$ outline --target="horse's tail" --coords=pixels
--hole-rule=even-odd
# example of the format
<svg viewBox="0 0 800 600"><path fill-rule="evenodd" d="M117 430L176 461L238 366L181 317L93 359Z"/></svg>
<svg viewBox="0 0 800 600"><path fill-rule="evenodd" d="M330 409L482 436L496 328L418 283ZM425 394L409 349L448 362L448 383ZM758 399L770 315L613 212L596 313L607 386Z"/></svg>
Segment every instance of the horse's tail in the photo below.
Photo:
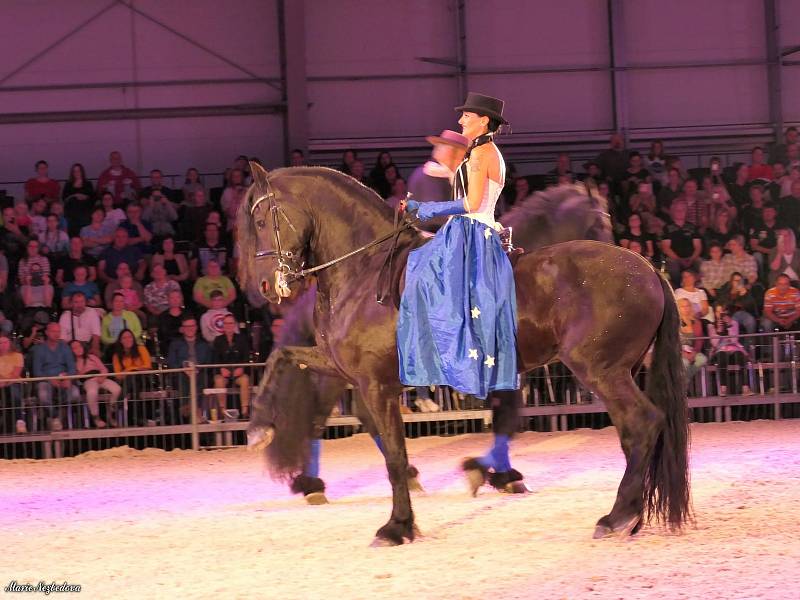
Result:
<svg viewBox="0 0 800 600"><path fill-rule="evenodd" d="M653 403L663 411L665 418L664 426L658 437L645 475L644 490L645 511L648 519L652 517L675 529L680 529L691 517L690 483L688 458L689 444L688 411L686 396L686 382L679 335L679 316L674 295L668 283L660 277L664 298L664 311L656 336L652 364L647 377L646 392Z"/></svg>

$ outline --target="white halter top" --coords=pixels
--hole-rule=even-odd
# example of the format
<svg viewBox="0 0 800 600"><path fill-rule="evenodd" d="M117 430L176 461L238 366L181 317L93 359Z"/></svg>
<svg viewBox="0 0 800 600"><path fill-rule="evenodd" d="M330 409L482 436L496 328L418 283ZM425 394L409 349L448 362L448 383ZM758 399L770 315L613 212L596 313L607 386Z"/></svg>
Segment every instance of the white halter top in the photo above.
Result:
<svg viewBox="0 0 800 600"><path fill-rule="evenodd" d="M469 218L485 224L494 229L499 229L499 225L494 218L496 205L505 183L499 183L487 177L486 185L479 210L464 214ZM506 171L503 157L496 145L494 147L498 155L500 170L500 176L501 182L505 182ZM469 170L467 176L469 178Z"/></svg>

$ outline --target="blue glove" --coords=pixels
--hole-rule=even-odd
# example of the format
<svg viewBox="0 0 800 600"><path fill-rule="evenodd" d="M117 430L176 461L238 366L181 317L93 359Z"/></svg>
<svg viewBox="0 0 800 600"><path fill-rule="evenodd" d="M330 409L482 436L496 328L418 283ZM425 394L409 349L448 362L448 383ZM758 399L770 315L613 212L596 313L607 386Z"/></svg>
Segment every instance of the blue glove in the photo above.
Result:
<svg viewBox="0 0 800 600"><path fill-rule="evenodd" d="M440 202L426 202L420 203L411 199L407 203L407 210L416 210L416 216L422 221L429 220L440 216L461 215L467 212L465 208L463 199L456 199L456 200Z"/></svg>

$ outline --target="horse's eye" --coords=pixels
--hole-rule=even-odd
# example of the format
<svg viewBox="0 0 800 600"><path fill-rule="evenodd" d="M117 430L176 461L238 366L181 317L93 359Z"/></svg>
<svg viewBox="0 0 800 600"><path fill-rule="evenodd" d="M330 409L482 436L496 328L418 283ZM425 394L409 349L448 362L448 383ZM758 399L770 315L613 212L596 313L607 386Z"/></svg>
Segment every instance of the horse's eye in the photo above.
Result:
<svg viewBox="0 0 800 600"><path fill-rule="evenodd" d="M261 219L259 219L256 224L258 229L261 230L262 230L265 228L266 224L265 220Z"/></svg>

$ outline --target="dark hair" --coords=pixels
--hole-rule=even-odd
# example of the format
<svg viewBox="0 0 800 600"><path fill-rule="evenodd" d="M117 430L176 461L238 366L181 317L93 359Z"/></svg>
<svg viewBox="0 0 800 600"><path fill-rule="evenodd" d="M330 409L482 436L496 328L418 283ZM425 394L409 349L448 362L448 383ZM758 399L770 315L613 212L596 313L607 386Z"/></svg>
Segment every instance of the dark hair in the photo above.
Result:
<svg viewBox="0 0 800 600"><path fill-rule="evenodd" d="M153 169L150 171L150 175L152 175L154 173L158 173L162 175L163 177L163 174L161 170L156 168L157 169Z"/></svg>
<svg viewBox="0 0 800 600"><path fill-rule="evenodd" d="M798 128L795 126L791 126L786 129L785 133L794 132L798 132Z"/></svg>
<svg viewBox="0 0 800 600"><path fill-rule="evenodd" d="M630 159L636 157L641 157L641 153L639 152L634 150L634 151L629 152L628 157Z"/></svg>
<svg viewBox="0 0 800 600"><path fill-rule="evenodd" d="M165 252L164 251L164 243L167 239L171 239L174 243L175 241L175 236L170 234L165 234L161 239L159 243L158 247L161 253Z"/></svg>
<svg viewBox="0 0 800 600"><path fill-rule="evenodd" d="M69 172L68 181L69 184L74 184L75 179L74 174L75 167L79 167L81 175L81 179L86 183L86 174L84 166L80 163L74 163L70 168Z"/></svg>
<svg viewBox="0 0 800 600"><path fill-rule="evenodd" d="M126 356L130 356L135 359L141 358L139 347L136 337L130 329L124 328L119 334L113 348L113 355L118 357L121 361ZM133 348L131 349L130 354L127 354L127 350L122 346L121 338L126 332L132 335L134 342Z"/></svg>
<svg viewBox="0 0 800 600"><path fill-rule="evenodd" d="M48 162L44 160L40 160L35 163L35 170L38 170L39 165L43 165L42 164L49 167Z"/></svg>
<svg viewBox="0 0 800 600"><path fill-rule="evenodd" d="M494 133L497 132L501 125L502 124L500 120L492 118L489 118L489 122L488 123L487 128L490 133Z"/></svg>
<svg viewBox="0 0 800 600"><path fill-rule="evenodd" d="M722 250L723 249L723 245L719 242L718 241L714 241L709 244L709 252L712 248L716 247L721 249Z"/></svg>
<svg viewBox="0 0 800 600"><path fill-rule="evenodd" d="M754 146L751 150L751 154L757 150L759 150L763 152L763 150L762 146L756 145L758 146Z"/></svg>
<svg viewBox="0 0 800 600"><path fill-rule="evenodd" d="M295 148L291 150L291 154L298 154L301 156L305 156L303 151L302 150L298 148Z"/></svg>
<svg viewBox="0 0 800 600"><path fill-rule="evenodd" d="M197 319L195 315L189 312L184 312L181 316L180 322L182 327L187 321L197 321Z"/></svg>

